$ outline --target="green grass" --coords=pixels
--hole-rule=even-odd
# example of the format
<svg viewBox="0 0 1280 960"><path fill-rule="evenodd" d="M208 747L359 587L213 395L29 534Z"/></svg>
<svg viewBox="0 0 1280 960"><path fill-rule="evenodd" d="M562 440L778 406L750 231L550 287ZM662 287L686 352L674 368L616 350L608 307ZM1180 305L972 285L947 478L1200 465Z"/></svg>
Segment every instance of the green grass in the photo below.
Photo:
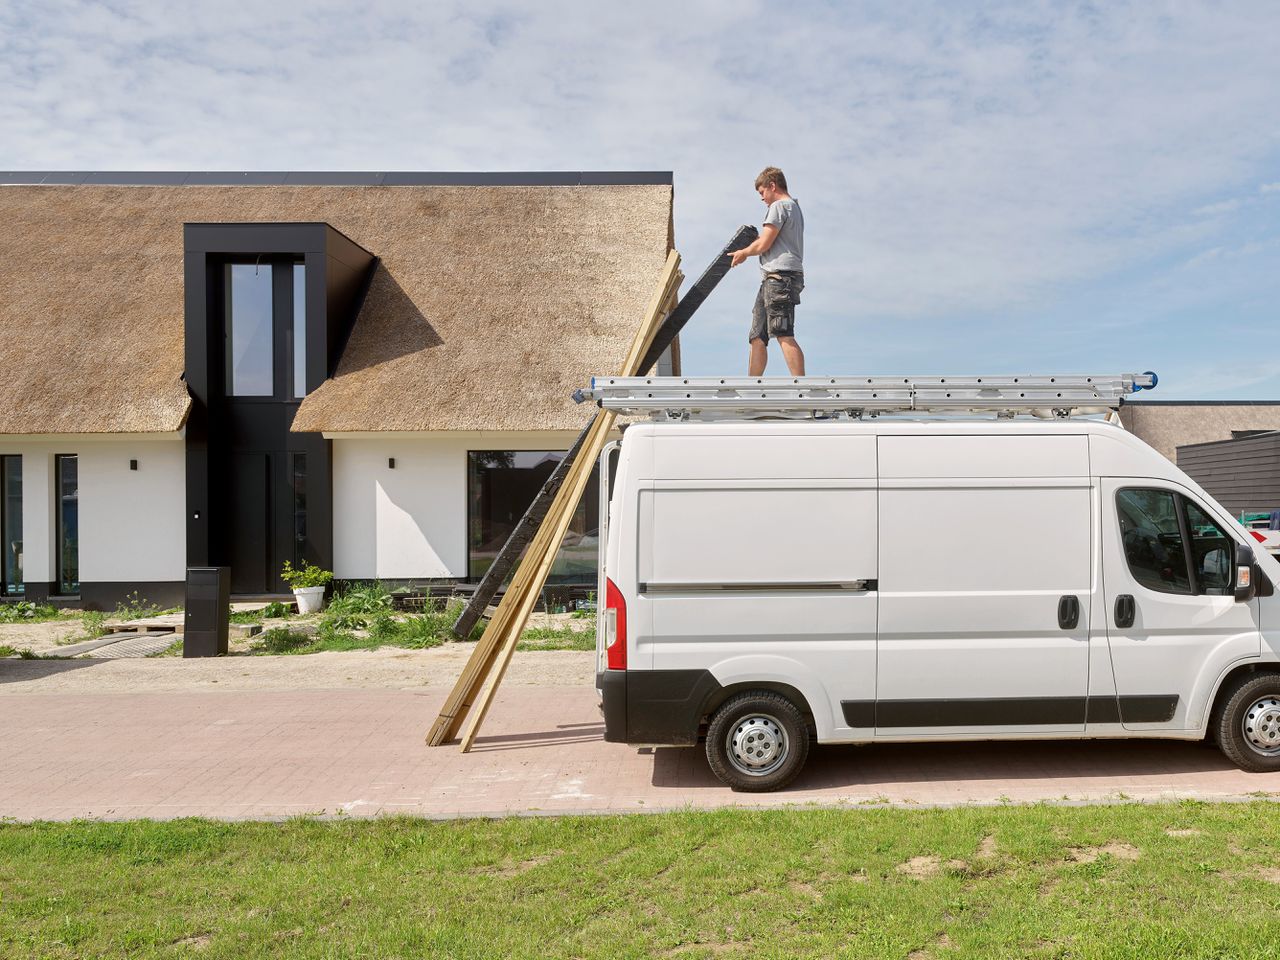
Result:
<svg viewBox="0 0 1280 960"><path fill-rule="evenodd" d="M1273 803L1221 805L969 808L949 810L823 810L690 812L655 816L436 822L405 819L354 822L218 823L203 821L0 825L0 956L51 958L112 957L294 958L387 957L709 958L713 957L1154 958L1273 958L1280 933L1280 818Z"/></svg>
<svg viewBox="0 0 1280 960"><path fill-rule="evenodd" d="M596 638L594 620L587 629L573 629L567 626L556 628L532 628L524 632L518 645L517 650L594 650Z"/></svg>
<svg viewBox="0 0 1280 960"><path fill-rule="evenodd" d="M456 640L450 629L462 610L463 601L452 600L442 609L433 609L414 615L393 615L390 594L377 584L354 589L334 600L321 616L317 633L309 634L285 626L265 631L252 641L249 653L264 655L297 654L372 649L390 646L412 649L425 649ZM484 628L477 624L471 639L477 639Z"/></svg>

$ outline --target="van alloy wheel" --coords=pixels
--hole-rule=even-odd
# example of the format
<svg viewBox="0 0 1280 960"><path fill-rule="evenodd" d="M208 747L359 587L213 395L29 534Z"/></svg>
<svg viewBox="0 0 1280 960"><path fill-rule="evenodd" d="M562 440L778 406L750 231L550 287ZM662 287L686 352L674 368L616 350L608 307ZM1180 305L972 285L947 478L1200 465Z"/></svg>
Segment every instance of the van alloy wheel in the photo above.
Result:
<svg viewBox="0 0 1280 960"><path fill-rule="evenodd" d="M1265 756L1280 756L1280 699L1275 696L1266 696L1257 700L1246 710L1242 719L1242 733L1252 749Z"/></svg>
<svg viewBox="0 0 1280 960"><path fill-rule="evenodd" d="M761 792L780 789L792 781L803 767L808 754L810 735L809 725L799 707L783 694L767 690L738 693L715 710L710 720L706 741L706 753L711 771L723 782L738 791Z"/></svg>
<svg viewBox="0 0 1280 960"><path fill-rule="evenodd" d="M740 772L749 776L765 776L777 769L786 760L788 751L788 740L786 732L777 719L767 714L752 714L742 720L729 731L726 745L729 762Z"/></svg>

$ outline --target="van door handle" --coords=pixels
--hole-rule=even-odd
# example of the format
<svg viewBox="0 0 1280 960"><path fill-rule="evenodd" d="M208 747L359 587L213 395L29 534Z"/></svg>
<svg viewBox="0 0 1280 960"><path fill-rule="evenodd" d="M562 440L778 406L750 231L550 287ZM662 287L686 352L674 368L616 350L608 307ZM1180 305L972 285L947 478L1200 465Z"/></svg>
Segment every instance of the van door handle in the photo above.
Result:
<svg viewBox="0 0 1280 960"><path fill-rule="evenodd" d="M1134 625L1136 614L1136 608L1134 596L1126 594L1117 596L1114 608L1115 625L1119 628L1128 628Z"/></svg>
<svg viewBox="0 0 1280 960"><path fill-rule="evenodd" d="M1065 595L1060 598L1058 609L1058 622L1061 629L1068 630L1074 629L1079 625L1080 607L1078 598L1073 595Z"/></svg>

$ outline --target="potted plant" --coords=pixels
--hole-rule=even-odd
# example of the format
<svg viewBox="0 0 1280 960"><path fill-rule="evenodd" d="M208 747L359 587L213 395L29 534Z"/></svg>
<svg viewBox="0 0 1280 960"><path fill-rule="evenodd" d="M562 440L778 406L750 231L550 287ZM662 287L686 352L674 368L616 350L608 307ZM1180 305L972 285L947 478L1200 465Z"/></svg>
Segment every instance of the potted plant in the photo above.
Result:
<svg viewBox="0 0 1280 960"><path fill-rule="evenodd" d="M283 565L281 577L291 588L296 598L299 614L305 614L317 612L321 609L326 585L332 581L334 576L333 572L310 564L304 560L301 567L295 569L288 560Z"/></svg>

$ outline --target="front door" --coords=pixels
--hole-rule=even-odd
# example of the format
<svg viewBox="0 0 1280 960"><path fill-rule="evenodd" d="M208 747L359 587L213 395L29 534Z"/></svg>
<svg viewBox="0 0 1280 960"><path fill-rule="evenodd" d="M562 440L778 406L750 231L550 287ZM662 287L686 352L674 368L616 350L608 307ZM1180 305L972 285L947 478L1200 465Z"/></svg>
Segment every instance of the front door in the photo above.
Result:
<svg viewBox="0 0 1280 960"><path fill-rule="evenodd" d="M1216 679L1220 665L1259 654L1261 642L1257 624L1257 601L1236 603L1233 593L1235 539L1227 531L1228 526L1188 491L1173 483L1143 479L1108 478L1102 481L1104 613L1117 691L1119 721L1133 730L1197 728L1204 717L1189 715L1190 699L1199 686Z"/></svg>
<svg viewBox="0 0 1280 960"><path fill-rule="evenodd" d="M1092 496L1088 477L1004 479L895 479L882 476L880 495L879 612L875 718L876 737L1084 731L1086 718L1093 555Z"/></svg>

